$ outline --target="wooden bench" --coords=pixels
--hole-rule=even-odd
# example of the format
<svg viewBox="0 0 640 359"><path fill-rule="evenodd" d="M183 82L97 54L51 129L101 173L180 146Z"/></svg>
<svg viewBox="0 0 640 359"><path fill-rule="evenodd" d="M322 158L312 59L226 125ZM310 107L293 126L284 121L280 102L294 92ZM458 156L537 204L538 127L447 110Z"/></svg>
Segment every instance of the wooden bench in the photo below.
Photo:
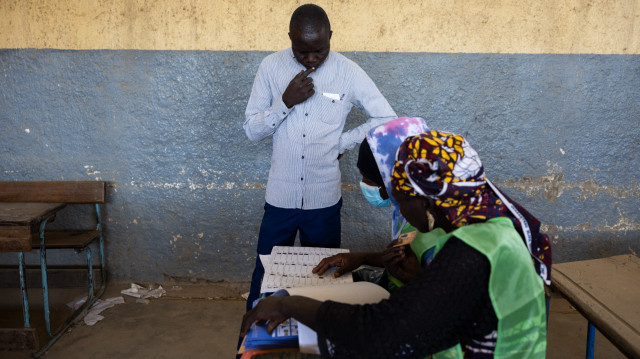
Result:
<svg viewBox="0 0 640 359"><path fill-rule="evenodd" d="M552 288L561 293L588 321L587 344L587 358L594 358L595 327L623 353L630 358L640 358L640 259L634 255L620 255L606 258L565 263L554 264L552 276Z"/></svg>
<svg viewBox="0 0 640 359"><path fill-rule="evenodd" d="M36 350L38 347L36 333L30 325L28 296L25 282L24 263L24 253L36 249L40 251L40 262L42 281L45 323L47 335L52 339L33 356L40 356L68 329L79 316L84 315L89 308L104 292L106 277L104 254L104 244L100 205L105 203L105 182L99 181L14 181L0 183L0 252L18 252L18 263L23 304L24 329L0 329L0 349L9 349ZM88 295L85 304L76 310L58 330L52 332L50 321L46 254L48 250L72 249L78 252L85 252L87 257L88 285ZM95 206L96 221L94 229L86 230L71 229L65 230L46 230L46 226L66 204L91 204ZM101 273L101 286L97 292L94 290L93 269L90 244L97 241Z"/></svg>

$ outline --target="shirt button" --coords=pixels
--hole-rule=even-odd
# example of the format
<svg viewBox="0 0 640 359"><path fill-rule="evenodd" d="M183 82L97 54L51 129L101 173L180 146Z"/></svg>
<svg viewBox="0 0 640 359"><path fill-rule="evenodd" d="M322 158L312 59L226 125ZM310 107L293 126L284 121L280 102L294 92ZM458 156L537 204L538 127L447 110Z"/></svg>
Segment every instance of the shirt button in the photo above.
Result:
<svg viewBox="0 0 640 359"><path fill-rule="evenodd" d="M305 133L304 135L303 133L303 137L306 137Z"/></svg>
<svg viewBox="0 0 640 359"><path fill-rule="evenodd" d="M332 103L335 103L335 100L332 100Z"/></svg>
<svg viewBox="0 0 640 359"><path fill-rule="evenodd" d="M308 116L308 113L305 113L305 116Z"/></svg>
<svg viewBox="0 0 640 359"><path fill-rule="evenodd" d="M286 112L281 113L284 115L286 115Z"/></svg>
<svg viewBox="0 0 640 359"><path fill-rule="evenodd" d="M301 182L303 179L304 178L301 178Z"/></svg>
<svg viewBox="0 0 640 359"><path fill-rule="evenodd" d="M300 158L304 159L305 158L304 155Z"/></svg>

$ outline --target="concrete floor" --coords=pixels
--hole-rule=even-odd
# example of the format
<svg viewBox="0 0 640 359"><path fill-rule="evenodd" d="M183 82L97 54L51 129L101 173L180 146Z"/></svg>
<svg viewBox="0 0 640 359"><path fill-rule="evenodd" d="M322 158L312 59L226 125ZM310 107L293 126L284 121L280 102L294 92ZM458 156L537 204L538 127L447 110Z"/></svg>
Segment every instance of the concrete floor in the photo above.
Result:
<svg viewBox="0 0 640 359"><path fill-rule="evenodd" d="M137 303L135 298L124 296L126 302L101 312L105 318L92 326L79 323L60 338L42 358L51 359L88 358L96 359L127 358L234 358L237 341L237 335L245 304L240 295L248 289L248 283L210 283L198 284L165 285L166 295L158 299L151 299L148 304ZM554 295L551 302L549 324L548 359L581 358L585 357L586 320L561 297ZM18 290L0 288L0 328L21 326L22 315ZM69 310L63 305L84 292L73 289L54 289L52 293L52 320L55 326ZM625 357L598 332L596 338L595 359L616 359ZM37 310L40 293L36 289L29 293L32 302L32 327L43 328L42 312ZM108 283L103 299L119 296L120 290L129 288L129 283ZM0 351L0 359L17 359L30 358L29 352ZM39 335L40 344L46 343L46 335L42 331Z"/></svg>

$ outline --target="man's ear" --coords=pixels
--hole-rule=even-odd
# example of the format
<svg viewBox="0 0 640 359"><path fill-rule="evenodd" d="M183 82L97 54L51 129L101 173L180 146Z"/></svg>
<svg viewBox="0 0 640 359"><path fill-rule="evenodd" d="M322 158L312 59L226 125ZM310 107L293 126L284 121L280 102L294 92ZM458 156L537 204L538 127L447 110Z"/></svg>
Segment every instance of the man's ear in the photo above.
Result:
<svg viewBox="0 0 640 359"><path fill-rule="evenodd" d="M333 31L330 31L329 35L329 39L331 39Z"/></svg>
<svg viewBox="0 0 640 359"><path fill-rule="evenodd" d="M288 34L289 39L292 41L292 36L290 31Z"/></svg>

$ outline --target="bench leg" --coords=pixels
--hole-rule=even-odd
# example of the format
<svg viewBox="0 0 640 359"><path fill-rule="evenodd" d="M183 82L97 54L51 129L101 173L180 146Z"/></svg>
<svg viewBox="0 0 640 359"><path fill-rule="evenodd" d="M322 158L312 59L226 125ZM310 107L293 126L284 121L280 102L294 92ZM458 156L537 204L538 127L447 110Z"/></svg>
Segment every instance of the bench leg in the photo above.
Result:
<svg viewBox="0 0 640 359"><path fill-rule="evenodd" d="M19 269L21 295L23 302L23 306L24 328L30 328L30 316L29 309L28 296L26 286L25 273L24 268L25 266L24 255L23 251L18 253Z"/></svg>
<svg viewBox="0 0 640 359"><path fill-rule="evenodd" d="M589 359L593 359L594 357L595 335L595 328L591 322L588 322L587 344L586 353L586 358Z"/></svg>
<svg viewBox="0 0 640 359"><path fill-rule="evenodd" d="M52 335L50 327L48 292L46 270L47 266L46 261L46 251L44 235L44 228L47 220L42 222L40 230L40 239L41 267L43 282L43 294L45 305L45 319L47 332L51 338L49 342L45 345L36 353L32 353L32 357L38 358L44 354L64 333L68 328L72 326L75 320L85 316L89 309L98 299L104 292L106 285L106 276L104 252L104 241L102 231L100 208L96 203L96 208L98 219L97 230L101 231L98 244L100 259L102 283L98 293L94 293L93 274L91 249L88 247L84 249L87 251L87 257L89 284L89 294L85 303L73 313L59 329Z"/></svg>
<svg viewBox="0 0 640 359"><path fill-rule="evenodd" d="M102 227L102 220L100 208L100 204L95 204L97 219L97 229L100 233L99 242L98 244L100 260L101 270L101 277L102 281L101 283L101 287L97 295L99 298L105 290L106 284L106 273L104 253L104 243Z"/></svg>
<svg viewBox="0 0 640 359"><path fill-rule="evenodd" d="M93 275L92 260L91 249L87 247L85 251L86 251L87 262L88 268L88 295L87 300L93 299L94 293Z"/></svg>
<svg viewBox="0 0 640 359"><path fill-rule="evenodd" d="M50 314L49 295L48 290L47 267L46 256L46 252L44 232L47 220L47 218L41 222L40 229L40 254L41 274L42 278L43 298L44 309L45 325L47 334L51 337L53 336L51 331Z"/></svg>

